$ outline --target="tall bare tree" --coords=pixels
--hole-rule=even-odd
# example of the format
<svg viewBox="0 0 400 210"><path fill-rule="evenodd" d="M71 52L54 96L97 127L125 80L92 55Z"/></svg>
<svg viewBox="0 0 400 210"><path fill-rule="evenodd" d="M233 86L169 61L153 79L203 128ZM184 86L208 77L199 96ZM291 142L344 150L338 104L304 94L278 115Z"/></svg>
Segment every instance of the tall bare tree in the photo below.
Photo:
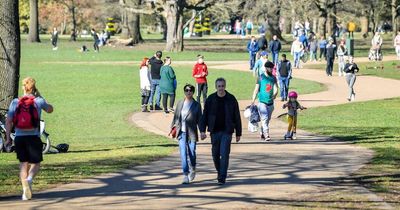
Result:
<svg viewBox="0 0 400 210"><path fill-rule="evenodd" d="M130 38L131 40L129 44L130 45L136 44L140 42L144 42L140 32L140 14L150 14L154 12L152 11L147 9L143 9L142 6L142 0L120 0L119 3L121 7L122 31L121 37L126 38Z"/></svg>
<svg viewBox="0 0 400 210"><path fill-rule="evenodd" d="M14 0L2 0L2 3L0 5L0 85L0 100L5 98L4 104L9 104L13 97L17 97L18 95L19 72L20 66L20 39L19 16L18 1Z"/></svg>
<svg viewBox="0 0 400 210"><path fill-rule="evenodd" d="M40 42L39 33L39 17L38 4L38 0L30 0L30 19L29 30L28 41L31 42Z"/></svg>

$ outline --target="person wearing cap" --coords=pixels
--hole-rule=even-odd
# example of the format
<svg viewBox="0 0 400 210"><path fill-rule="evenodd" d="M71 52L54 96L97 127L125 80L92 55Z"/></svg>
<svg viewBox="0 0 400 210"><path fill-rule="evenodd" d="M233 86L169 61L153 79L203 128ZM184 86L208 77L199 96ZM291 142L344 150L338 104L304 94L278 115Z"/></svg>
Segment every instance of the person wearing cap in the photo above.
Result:
<svg viewBox="0 0 400 210"><path fill-rule="evenodd" d="M266 71L259 77L253 93L252 104L254 104L257 96L259 101L258 108L260 114L261 120L261 140L266 141L270 141L271 139L269 133L269 122L271 118L274 107L274 100L277 95L277 82L275 77L272 72L274 65L272 62L268 61L265 64Z"/></svg>
<svg viewBox="0 0 400 210"><path fill-rule="evenodd" d="M161 95L160 88L159 86L161 77L160 72L161 68L163 65L163 61L161 60L162 56L162 52L161 51L157 51L155 55L149 59L149 63L151 66L150 72L151 74L151 83L150 102L150 110L162 110L161 105L160 107ZM153 100L155 95L156 97L155 102L155 106L153 106Z"/></svg>
<svg viewBox="0 0 400 210"><path fill-rule="evenodd" d="M258 44L255 38L255 36L252 36L250 41L248 42L247 46L247 50L249 53L250 59L249 61L250 65L250 69L251 71L254 67L255 62L256 58L256 55L259 50Z"/></svg>
<svg viewBox="0 0 400 210"><path fill-rule="evenodd" d="M328 41L328 45L326 47L326 56L327 62L326 73L328 76L332 76L334 62L336 51L336 46L332 37L329 37Z"/></svg>
<svg viewBox="0 0 400 210"><path fill-rule="evenodd" d="M277 67L277 79L278 77L280 91L281 101L287 101L289 87L289 83L292 76L292 69L290 61L286 59L286 54L282 54L282 60L278 62Z"/></svg>
<svg viewBox="0 0 400 210"><path fill-rule="evenodd" d="M196 80L197 98L197 103L198 101L201 105L200 100L202 94L203 97L203 106L205 103L205 101L207 97L208 87L207 81L208 71L207 65L204 62L204 56L200 55L198 55L197 63L194 66L192 71L192 75L195 79Z"/></svg>
<svg viewBox="0 0 400 210"><path fill-rule="evenodd" d="M268 53L265 51L261 51L260 55L260 59L257 60L253 68L253 76L258 77L265 72L265 64L268 60Z"/></svg>
<svg viewBox="0 0 400 210"><path fill-rule="evenodd" d="M270 42L269 49L272 54L272 62L276 65L278 63L279 53L281 49L281 44L277 37L277 35L273 35L273 40Z"/></svg>

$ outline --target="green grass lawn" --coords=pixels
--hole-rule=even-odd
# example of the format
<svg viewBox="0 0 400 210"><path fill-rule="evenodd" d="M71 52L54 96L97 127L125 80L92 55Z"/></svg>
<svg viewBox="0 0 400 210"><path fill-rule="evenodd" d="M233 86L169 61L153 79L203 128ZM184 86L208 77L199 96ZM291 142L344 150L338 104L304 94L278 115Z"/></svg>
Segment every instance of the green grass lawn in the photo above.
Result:
<svg viewBox="0 0 400 210"><path fill-rule="evenodd" d="M48 102L54 105L55 111L51 115L47 114L42 115L46 122L46 128L54 145L64 142L70 144L70 152L63 154L45 155L42 169L35 181L35 190L45 189L57 184L71 182L86 177L114 171L150 161L171 154L176 148L176 143L165 137L155 135L132 126L128 121L128 117L131 113L140 109L139 75L138 65L90 63L85 61L138 61L150 52L144 51L139 51L114 48L102 49L98 54L91 52L84 54L77 52L76 48L83 43L70 43L66 41L61 41L59 51L52 51L50 45L44 41L39 44L28 44L24 41L22 47L21 79L27 76L35 77L39 89ZM209 79L211 83L218 77L225 77L227 81L227 89L239 99L250 99L254 88L254 79L250 72L219 70L211 69ZM0 160L0 195L19 194L21 190L18 180L18 164L15 153L9 154L2 152ZM192 66L174 66L178 81L178 99L183 97L182 88L185 83L193 84L194 80L191 75ZM292 87L303 93L316 92L324 89L320 84L303 80L293 80ZM209 53L210 59L214 54L217 58L230 57L231 53ZM186 52L175 55L181 59L194 59ZM48 61L73 61L70 63L45 63ZM213 92L212 84L208 92Z"/></svg>
<svg viewBox="0 0 400 210"><path fill-rule="evenodd" d="M309 109L302 113L299 118L300 126L303 129L329 136L371 149L376 153L371 163L354 174L353 178L370 189L380 194L385 201L396 202L400 201L400 181L399 177L400 171L400 114L399 110L400 104L400 98L392 99L353 103L342 105L333 106ZM399 207L400 203L393 203Z"/></svg>
<svg viewBox="0 0 400 210"><path fill-rule="evenodd" d="M386 61L384 62L366 62L358 63L356 62L359 67L360 71L359 71L358 75L365 75L381 77L393 79L400 79L400 61ZM325 71L326 65L326 63L323 63L319 64L311 64L304 66L307 68L316 69ZM337 74L338 70L338 65L334 63L334 74L338 75Z"/></svg>

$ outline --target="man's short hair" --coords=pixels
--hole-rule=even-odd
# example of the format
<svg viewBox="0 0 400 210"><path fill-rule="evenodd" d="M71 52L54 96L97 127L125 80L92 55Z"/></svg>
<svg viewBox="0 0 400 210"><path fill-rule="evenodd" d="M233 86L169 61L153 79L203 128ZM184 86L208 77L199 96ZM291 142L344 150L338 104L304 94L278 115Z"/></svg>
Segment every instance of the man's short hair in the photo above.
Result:
<svg viewBox="0 0 400 210"><path fill-rule="evenodd" d="M161 51L157 51L156 54L157 57L160 58L162 57L162 52Z"/></svg>
<svg viewBox="0 0 400 210"><path fill-rule="evenodd" d="M284 54L280 55L284 58L286 58L286 54Z"/></svg>
<svg viewBox="0 0 400 210"><path fill-rule="evenodd" d="M226 84L226 80L224 78L220 77L221 78L217 78L215 82L216 85L218 82L224 82L224 84Z"/></svg>

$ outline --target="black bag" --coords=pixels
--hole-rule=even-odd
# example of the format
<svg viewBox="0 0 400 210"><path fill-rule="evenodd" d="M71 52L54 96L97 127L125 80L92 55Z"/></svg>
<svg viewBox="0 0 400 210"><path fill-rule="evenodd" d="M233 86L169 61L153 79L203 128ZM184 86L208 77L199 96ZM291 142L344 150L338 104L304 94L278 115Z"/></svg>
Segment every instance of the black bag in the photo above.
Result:
<svg viewBox="0 0 400 210"><path fill-rule="evenodd" d="M256 105L252 105L250 106L251 114L249 119L250 123L257 123L261 121L261 118L259 114L258 109Z"/></svg>
<svg viewBox="0 0 400 210"><path fill-rule="evenodd" d="M64 143L63 144L59 144L55 147L58 151L60 153L64 153L68 152L69 146L68 144Z"/></svg>

